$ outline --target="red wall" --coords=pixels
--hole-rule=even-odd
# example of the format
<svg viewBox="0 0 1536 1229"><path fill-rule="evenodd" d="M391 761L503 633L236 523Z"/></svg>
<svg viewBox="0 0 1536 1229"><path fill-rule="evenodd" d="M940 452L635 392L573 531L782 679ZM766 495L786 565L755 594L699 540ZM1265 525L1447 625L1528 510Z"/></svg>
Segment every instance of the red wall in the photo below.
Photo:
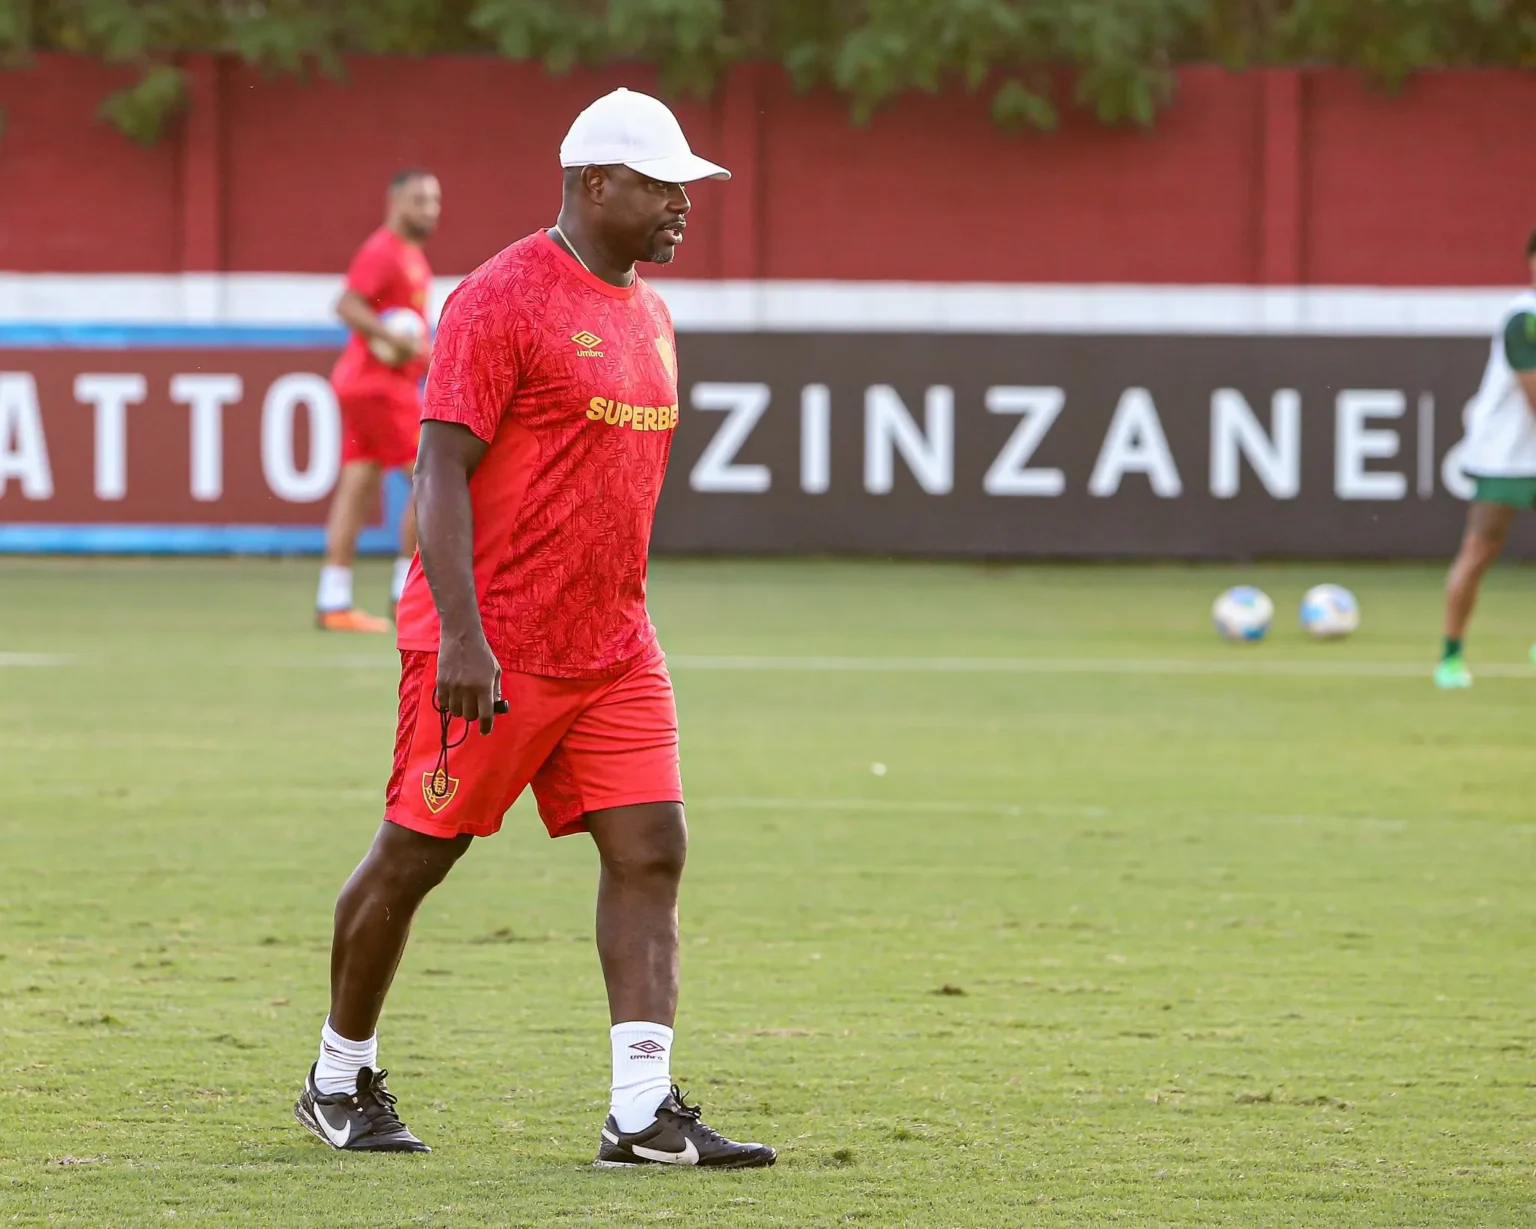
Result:
<svg viewBox="0 0 1536 1229"><path fill-rule="evenodd" d="M1183 72L1176 101L1153 133L1105 129L1072 115L1057 134L1006 135L988 123L985 100L960 93L902 98L862 129L850 125L845 102L829 93L796 94L774 69L741 67L710 100L676 106L695 147L737 171L734 183L698 185L693 227L675 269L677 276L981 281L1483 285L1523 280L1519 251L1536 218L1536 151L1520 125L1536 108L1536 79L1509 71L1433 73L1390 97L1341 72L1283 70L1236 76L1210 68ZM556 148L569 119L593 96L620 83L648 89L648 70L615 69L557 77L488 57L353 59L347 84L268 79L231 61L193 64L193 109L173 134L151 149L137 148L93 116L98 102L123 76L73 57L43 56L34 67L0 73L0 105L8 115L0 151L0 269L55 272L338 271L379 215L383 181L400 165L424 163L440 173L447 198L442 229L428 251L440 273L463 273L502 245L553 219L557 204Z"/></svg>
<svg viewBox="0 0 1536 1229"><path fill-rule="evenodd" d="M178 268L179 147L170 141L149 149L137 147L93 117L103 97L133 76L73 59L46 57L35 70L0 72L0 107L6 115L5 131L0 136L0 268L33 271L165 271Z"/></svg>

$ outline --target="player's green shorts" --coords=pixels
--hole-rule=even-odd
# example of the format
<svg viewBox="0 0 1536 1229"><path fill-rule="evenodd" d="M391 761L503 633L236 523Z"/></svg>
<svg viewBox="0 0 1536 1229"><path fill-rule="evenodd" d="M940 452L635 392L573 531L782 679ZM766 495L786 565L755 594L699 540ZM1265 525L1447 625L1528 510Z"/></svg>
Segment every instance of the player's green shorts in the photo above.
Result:
<svg viewBox="0 0 1536 1229"><path fill-rule="evenodd" d="M1476 477L1475 482L1475 497L1476 501L1509 506L1524 510L1536 508L1536 476L1530 477Z"/></svg>

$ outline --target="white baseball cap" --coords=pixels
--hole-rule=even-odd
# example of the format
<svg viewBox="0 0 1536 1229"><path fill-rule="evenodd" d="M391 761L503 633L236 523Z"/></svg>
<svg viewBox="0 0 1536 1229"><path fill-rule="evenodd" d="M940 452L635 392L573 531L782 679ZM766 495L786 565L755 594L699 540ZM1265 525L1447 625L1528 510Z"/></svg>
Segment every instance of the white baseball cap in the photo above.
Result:
<svg viewBox="0 0 1536 1229"><path fill-rule="evenodd" d="M729 171L693 153L674 114L662 101L645 94L620 88L596 100L578 115L560 146L560 161L563 168L622 164L663 183L685 183L707 178L730 179Z"/></svg>

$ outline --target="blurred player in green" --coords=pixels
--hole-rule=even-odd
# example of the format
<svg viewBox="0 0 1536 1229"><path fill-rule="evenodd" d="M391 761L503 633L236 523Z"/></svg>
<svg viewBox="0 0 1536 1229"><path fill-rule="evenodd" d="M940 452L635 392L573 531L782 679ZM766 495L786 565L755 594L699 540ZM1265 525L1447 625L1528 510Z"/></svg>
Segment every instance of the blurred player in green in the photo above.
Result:
<svg viewBox="0 0 1536 1229"><path fill-rule="evenodd" d="M1464 638L1484 573L1501 553L1516 511L1536 508L1536 290L1526 290L1511 303L1495 336L1482 384L1469 409L1462 468L1476 482L1464 538L1447 580L1444 652L1433 679L1444 690L1469 687L1473 678L1463 658ZM1536 285L1536 235L1533 231L1525 247L1532 280Z"/></svg>

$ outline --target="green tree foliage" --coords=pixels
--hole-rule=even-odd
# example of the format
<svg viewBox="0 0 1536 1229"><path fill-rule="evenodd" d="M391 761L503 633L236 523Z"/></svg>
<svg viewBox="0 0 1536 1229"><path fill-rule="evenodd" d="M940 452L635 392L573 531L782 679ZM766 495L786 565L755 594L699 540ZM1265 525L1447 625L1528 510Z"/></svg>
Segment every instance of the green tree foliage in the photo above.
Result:
<svg viewBox="0 0 1536 1229"><path fill-rule="evenodd" d="M1174 65L1200 61L1231 65L1317 63L1361 68L1390 84L1419 68L1471 65L1536 66L1536 0L0 0L0 63L17 64L38 49L75 51L134 69L136 80L103 102L103 112L133 138L151 141L186 99L179 57L188 51L219 51L276 73L342 72L342 56L354 52L479 52L538 62L551 71L621 60L654 62L668 90L708 92L729 64L746 60L781 64L801 86L829 85L848 97L854 118L864 120L883 102L910 89L933 91L952 80L988 93L994 118L1003 126L1053 127L1063 106L1085 107L1105 122L1150 125L1172 94Z"/></svg>

